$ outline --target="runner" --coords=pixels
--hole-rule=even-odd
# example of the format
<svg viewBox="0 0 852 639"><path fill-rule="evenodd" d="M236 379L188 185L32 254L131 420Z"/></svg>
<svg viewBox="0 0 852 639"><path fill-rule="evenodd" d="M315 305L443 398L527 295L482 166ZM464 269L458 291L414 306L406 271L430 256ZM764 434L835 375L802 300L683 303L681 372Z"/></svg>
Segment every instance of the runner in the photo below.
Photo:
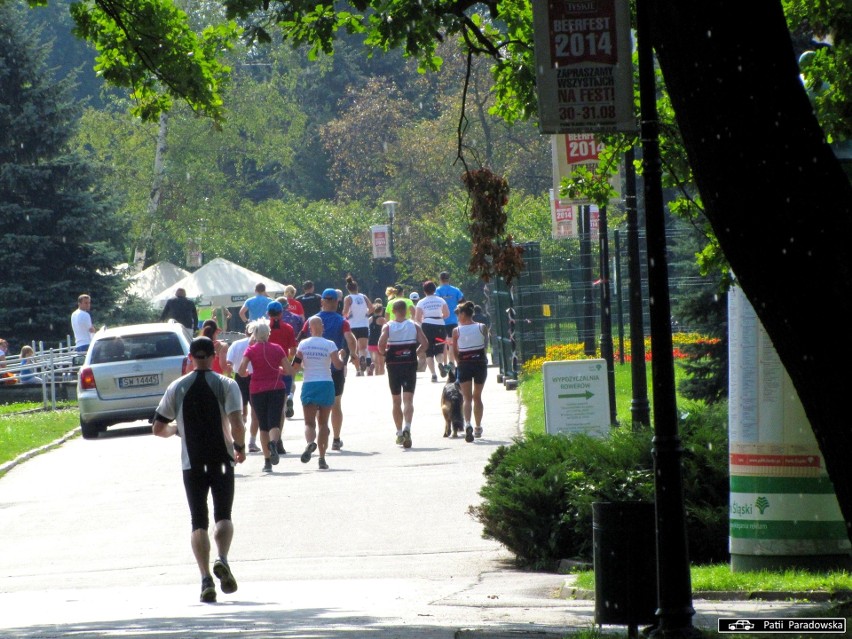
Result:
<svg viewBox="0 0 852 639"><path fill-rule="evenodd" d="M439 369L442 377L445 376L449 366L457 363L452 345L454 330L458 323L458 321L455 311L456 307L465 300L464 295L460 289L450 284L450 274L446 271L442 271L439 276L440 284L435 292L438 296L443 298L450 310L450 314L445 320L445 326L447 337L442 359L442 363L439 363Z"/></svg>
<svg viewBox="0 0 852 639"><path fill-rule="evenodd" d="M486 346L488 342L488 330L485 325L473 321L474 303L469 301L460 305L456 308L459 324L454 331L453 349L458 366L457 371L457 378L463 397L463 412L465 423L465 440L469 443L482 436L483 431L481 423L483 413L482 392L487 375L487 365ZM475 429L471 424L471 412L476 422Z"/></svg>
<svg viewBox="0 0 852 639"><path fill-rule="evenodd" d="M335 343L321 336L324 330L322 319L317 315L308 320L310 336L300 342L293 361L294 370L302 369L303 375L301 397L305 422L305 437L307 445L300 459L302 463L308 463L314 451L319 450L318 468L322 470L329 469L325 457L328 444L329 431L328 420L335 402L335 384L332 378L333 370L342 371L345 365L343 360L344 350L338 349ZM317 433L317 421L320 425Z"/></svg>
<svg viewBox="0 0 852 639"><path fill-rule="evenodd" d="M277 344L283 348L289 361L294 356L297 344L294 327L283 318L285 308L283 303L276 300L269 303L267 307L267 313L269 317L270 334L269 342ZM282 379L285 387L285 407L280 416L280 435L277 439L276 445L278 454L282 455L287 454L282 442L285 417L292 417L292 397L294 382L293 375L284 375ZM286 304L287 299L283 298Z"/></svg>
<svg viewBox="0 0 852 639"><path fill-rule="evenodd" d="M436 294L436 287L433 281L426 281L423 285L424 297L418 301L415 311L415 321L422 326L423 331L428 341L428 348L426 352L426 363L431 374L432 383L438 383L435 367L435 357L443 357L444 345L446 341L445 320L449 315L449 309L445 301ZM446 376L446 372L443 368L441 372L442 376Z"/></svg>
<svg viewBox="0 0 852 639"><path fill-rule="evenodd" d="M254 323L250 345L245 352L238 371L239 375L246 377L249 363L253 366L250 384L250 399L252 407L257 413L259 424L261 446L264 456L263 472L272 472L272 466L278 464L279 458L277 443L280 436L280 420L284 407L286 394L282 374L292 375L293 371L285 350L277 344L269 342L270 326L263 320L259 320Z"/></svg>
<svg viewBox="0 0 852 639"><path fill-rule="evenodd" d="M387 321L384 306L380 298L376 298L373 303L372 312L370 316L368 342L368 349L372 356L373 360L367 372L368 376L373 375L383 375L385 371L384 362L384 358L378 349L378 342L381 335L382 327Z"/></svg>
<svg viewBox="0 0 852 639"><path fill-rule="evenodd" d="M321 301L321 310L316 316L322 320L323 326L322 337L329 339L334 342L338 349L343 349L346 344L351 352L355 350L355 338L351 331L348 321L338 312L338 293L335 289L327 288L322 292ZM342 398L345 382L345 367L340 370L333 368L331 372L335 387L335 401L331 411L331 423L333 434L332 450L338 451L342 448L343 443L340 437L343 423ZM301 334L306 337L308 332L304 327Z"/></svg>
<svg viewBox="0 0 852 639"><path fill-rule="evenodd" d="M429 345L422 329L418 324L407 318L408 308L403 299L393 302L393 319L384 325L379 342L379 351L385 355L388 377L388 382L393 402L392 414L396 431L396 443L407 449L412 446L411 427L414 410L413 399L416 385L417 363L418 357Z"/></svg>
<svg viewBox="0 0 852 639"><path fill-rule="evenodd" d="M371 304L369 298L359 291L358 284L350 274L346 278L346 287L349 293L344 299L342 314L349 322L352 332L356 339L356 345L357 351L352 353L356 371L356 376L363 376L372 362L368 348L369 328L369 323L371 312Z"/></svg>
<svg viewBox="0 0 852 639"><path fill-rule="evenodd" d="M237 369L249 344L254 325L250 323L246 326L245 333L246 337L233 342L227 349L225 375L233 376L240 390L243 404L242 415L244 422L248 420L249 416L250 394L250 382L252 370L251 363L247 369L247 375L244 377L237 374ZM258 429L258 422L256 412L252 409L250 415L250 437L248 445L248 452L255 453L262 451L256 444Z"/></svg>

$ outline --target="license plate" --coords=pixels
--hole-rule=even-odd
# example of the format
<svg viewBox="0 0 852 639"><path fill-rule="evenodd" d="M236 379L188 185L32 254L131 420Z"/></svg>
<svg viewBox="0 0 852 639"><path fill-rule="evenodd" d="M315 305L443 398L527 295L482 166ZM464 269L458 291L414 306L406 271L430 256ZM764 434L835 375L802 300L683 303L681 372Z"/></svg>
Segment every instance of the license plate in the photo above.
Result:
<svg viewBox="0 0 852 639"><path fill-rule="evenodd" d="M159 375L140 375L142 376L123 377L118 380L119 384L119 388L131 388L147 386L155 386L159 384Z"/></svg>

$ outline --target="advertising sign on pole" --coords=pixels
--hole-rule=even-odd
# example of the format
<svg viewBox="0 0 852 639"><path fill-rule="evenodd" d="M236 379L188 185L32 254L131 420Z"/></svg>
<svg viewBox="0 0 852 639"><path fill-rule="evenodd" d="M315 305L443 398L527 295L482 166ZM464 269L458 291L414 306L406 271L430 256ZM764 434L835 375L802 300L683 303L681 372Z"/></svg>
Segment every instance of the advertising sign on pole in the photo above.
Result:
<svg viewBox="0 0 852 639"><path fill-rule="evenodd" d="M552 238L555 239L577 238L577 218L575 212L574 207L566 201L558 199L555 195L553 189L550 189L550 199L552 230Z"/></svg>
<svg viewBox="0 0 852 639"><path fill-rule="evenodd" d="M633 111L633 92L629 9L628 0L533 0L534 41L537 75L536 79L539 107L539 128L542 133L590 132L631 132L637 129Z"/></svg>
<svg viewBox="0 0 852 639"><path fill-rule="evenodd" d="M372 259L385 259L391 257L389 241L389 230L388 225L373 225L371 228Z"/></svg>

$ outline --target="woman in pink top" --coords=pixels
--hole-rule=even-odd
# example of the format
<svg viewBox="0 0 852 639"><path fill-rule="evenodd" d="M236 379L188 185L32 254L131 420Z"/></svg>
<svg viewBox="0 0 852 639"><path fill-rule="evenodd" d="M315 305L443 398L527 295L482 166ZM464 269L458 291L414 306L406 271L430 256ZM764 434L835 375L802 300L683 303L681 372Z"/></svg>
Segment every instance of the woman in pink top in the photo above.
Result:
<svg viewBox="0 0 852 639"><path fill-rule="evenodd" d="M264 320L258 320L255 324L250 343L244 354L238 372L242 376L247 376L249 363L253 366L249 390L252 409L256 412L259 424L261 446L265 458L263 472L272 472L272 465L277 465L279 461L278 443L281 433L281 417L286 398L286 390L282 375L293 375L292 367L283 348L277 344L269 342L270 330L269 324Z"/></svg>

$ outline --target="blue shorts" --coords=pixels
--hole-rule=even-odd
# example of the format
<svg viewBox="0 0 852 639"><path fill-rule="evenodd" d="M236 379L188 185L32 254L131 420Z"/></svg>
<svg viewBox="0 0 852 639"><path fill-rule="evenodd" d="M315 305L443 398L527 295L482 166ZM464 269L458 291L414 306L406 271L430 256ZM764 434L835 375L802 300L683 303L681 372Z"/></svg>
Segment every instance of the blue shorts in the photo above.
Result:
<svg viewBox="0 0 852 639"><path fill-rule="evenodd" d="M334 405L335 401L335 386L333 381L316 381L314 382L303 382L300 397L303 406L312 404L322 407L330 407Z"/></svg>

